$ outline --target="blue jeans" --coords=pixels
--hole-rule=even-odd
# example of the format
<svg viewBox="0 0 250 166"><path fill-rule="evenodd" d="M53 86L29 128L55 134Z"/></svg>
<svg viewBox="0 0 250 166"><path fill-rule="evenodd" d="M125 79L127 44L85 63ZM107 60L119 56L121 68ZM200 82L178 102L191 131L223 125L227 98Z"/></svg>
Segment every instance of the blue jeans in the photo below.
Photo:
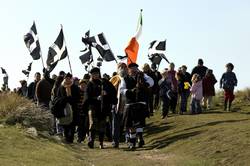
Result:
<svg viewBox="0 0 250 166"><path fill-rule="evenodd" d="M198 114L202 112L202 111L200 103L201 101L194 98L192 98L191 101L191 114Z"/></svg>
<svg viewBox="0 0 250 166"><path fill-rule="evenodd" d="M182 92L181 95L181 106L180 111L181 113L186 112L187 112L187 101L190 94L190 92L188 91L184 91L186 92Z"/></svg>

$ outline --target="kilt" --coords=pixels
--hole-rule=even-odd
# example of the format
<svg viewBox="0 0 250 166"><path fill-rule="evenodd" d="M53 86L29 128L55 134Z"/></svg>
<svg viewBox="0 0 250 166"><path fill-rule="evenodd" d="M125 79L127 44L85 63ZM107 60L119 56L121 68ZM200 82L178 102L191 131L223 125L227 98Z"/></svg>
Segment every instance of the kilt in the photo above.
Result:
<svg viewBox="0 0 250 166"><path fill-rule="evenodd" d="M146 103L144 102L137 102L135 103L130 103L125 105L125 107L123 117L123 123L125 128L132 128L145 127L145 118L148 117L149 113L148 107Z"/></svg>

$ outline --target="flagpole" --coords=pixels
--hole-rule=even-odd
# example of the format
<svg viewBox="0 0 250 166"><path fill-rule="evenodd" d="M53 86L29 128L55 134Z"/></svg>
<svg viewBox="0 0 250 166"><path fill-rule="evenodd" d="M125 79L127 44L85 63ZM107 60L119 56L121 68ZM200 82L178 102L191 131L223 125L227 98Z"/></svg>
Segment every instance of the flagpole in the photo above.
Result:
<svg viewBox="0 0 250 166"><path fill-rule="evenodd" d="M27 83L28 83L30 72L27 76Z"/></svg>
<svg viewBox="0 0 250 166"><path fill-rule="evenodd" d="M41 56L42 66L43 67L43 70L45 68L44 61L43 61L42 50L41 50L40 41L38 35L37 35L37 40L39 41L39 47L40 47L40 56ZM35 24L35 20L33 20L33 24ZM35 27L36 27L36 26ZM36 28L35 28L36 29ZM33 61L32 62L33 62Z"/></svg>
<svg viewBox="0 0 250 166"><path fill-rule="evenodd" d="M71 74L73 75L71 64L69 57L69 53L67 56L68 61ZM61 26L62 31L63 30L63 26L64 25L60 24ZM64 36L65 47L66 45L66 41Z"/></svg>
<svg viewBox="0 0 250 166"><path fill-rule="evenodd" d="M40 48L41 59L43 68L44 70L45 67L43 59L42 52Z"/></svg>

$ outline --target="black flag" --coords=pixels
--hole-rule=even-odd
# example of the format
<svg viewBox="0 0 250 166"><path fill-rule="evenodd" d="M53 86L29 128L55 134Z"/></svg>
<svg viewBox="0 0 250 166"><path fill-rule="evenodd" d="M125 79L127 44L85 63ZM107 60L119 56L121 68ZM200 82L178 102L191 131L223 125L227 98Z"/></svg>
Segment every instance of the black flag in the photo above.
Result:
<svg viewBox="0 0 250 166"><path fill-rule="evenodd" d="M28 77L31 70L32 65L32 61L31 64L30 62L26 70L22 70L23 75L24 74Z"/></svg>
<svg viewBox="0 0 250 166"><path fill-rule="evenodd" d="M166 40L162 41L159 41L155 40L151 42L149 48L149 54L148 56L150 60L151 60L153 64L154 63L159 65L162 59L166 60L169 64L169 62L165 55L166 47Z"/></svg>
<svg viewBox="0 0 250 166"><path fill-rule="evenodd" d="M59 60L61 60L67 57L68 56L67 47L66 48L64 37L63 30L61 29L59 34L56 40L55 41L49 48L47 59L46 64L47 62L48 70L48 71L52 71L55 67Z"/></svg>
<svg viewBox="0 0 250 166"><path fill-rule="evenodd" d="M33 60L37 60L40 59L41 55L41 51L40 44L38 39L36 27L35 22L33 22L33 24L29 32L25 35L24 36L24 40L25 44L29 51L31 56L32 56Z"/></svg>
<svg viewBox="0 0 250 166"><path fill-rule="evenodd" d="M166 40L162 41L159 41L155 40L150 43L149 52L156 53L164 53L166 49Z"/></svg>
<svg viewBox="0 0 250 166"><path fill-rule="evenodd" d="M116 60L112 51L103 33L101 33L95 36L89 37L91 38L82 38L82 41L87 45L89 45L96 48L100 55L102 56L103 60L107 61L111 61Z"/></svg>
<svg viewBox="0 0 250 166"><path fill-rule="evenodd" d="M48 66L46 70L47 70L47 71L49 74L52 70L53 72L53 70L56 66L59 61L60 60L58 60L54 62L49 66Z"/></svg>
<svg viewBox="0 0 250 166"><path fill-rule="evenodd" d="M88 49L84 52L85 53L78 58L81 60L82 64L86 64L85 63L93 61L93 58L92 51Z"/></svg>
<svg viewBox="0 0 250 166"><path fill-rule="evenodd" d="M5 69L1 67L2 73L3 74L7 74L6 70Z"/></svg>
<svg viewBox="0 0 250 166"><path fill-rule="evenodd" d="M8 75L5 69L1 67L2 73L3 74L4 74L3 78L3 82L4 84L3 85L5 91L7 87L8 89Z"/></svg>
<svg viewBox="0 0 250 166"><path fill-rule="evenodd" d="M85 34L85 37L82 38L82 40L85 45L85 49L79 52L84 52L83 55L82 55L78 58L80 59L82 64L88 63L87 64L87 68L93 61L93 57L92 52L91 43L87 43L86 41L89 41L90 31L89 29ZM85 67L86 69L86 66Z"/></svg>

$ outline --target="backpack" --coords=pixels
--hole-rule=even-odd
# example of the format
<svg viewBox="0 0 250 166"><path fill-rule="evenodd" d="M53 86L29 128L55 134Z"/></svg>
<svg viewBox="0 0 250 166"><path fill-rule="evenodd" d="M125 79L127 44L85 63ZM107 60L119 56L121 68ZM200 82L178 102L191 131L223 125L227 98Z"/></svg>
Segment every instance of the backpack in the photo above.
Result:
<svg viewBox="0 0 250 166"><path fill-rule="evenodd" d="M65 116L64 113L64 108L66 107L67 99L66 97L55 97L50 103L50 107L49 105L52 114L53 114L55 118L60 118Z"/></svg>
<svg viewBox="0 0 250 166"><path fill-rule="evenodd" d="M69 125L73 120L73 113L72 106L68 103L66 103L66 105L64 109L63 110L64 117L58 118L57 121L58 119L58 124L61 125Z"/></svg>

